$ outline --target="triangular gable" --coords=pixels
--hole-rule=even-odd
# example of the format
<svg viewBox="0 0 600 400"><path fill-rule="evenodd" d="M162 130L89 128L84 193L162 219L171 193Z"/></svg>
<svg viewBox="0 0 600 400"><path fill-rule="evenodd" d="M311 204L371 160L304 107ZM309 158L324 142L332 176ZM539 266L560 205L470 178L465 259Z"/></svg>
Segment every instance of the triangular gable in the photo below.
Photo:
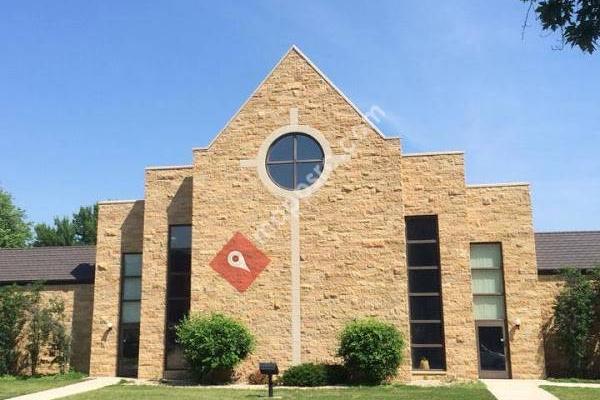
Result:
<svg viewBox="0 0 600 400"><path fill-rule="evenodd" d="M340 97L344 99L349 106L355 111L366 124L385 140L395 140L400 138L398 137L389 137L384 135L380 130L334 83L295 45L292 45L289 50L285 53L250 95L227 122L224 126L207 146L194 148L193 150L208 150L228 128L246 106L273 74L287 57L293 52L294 52L301 58L328 84Z"/></svg>

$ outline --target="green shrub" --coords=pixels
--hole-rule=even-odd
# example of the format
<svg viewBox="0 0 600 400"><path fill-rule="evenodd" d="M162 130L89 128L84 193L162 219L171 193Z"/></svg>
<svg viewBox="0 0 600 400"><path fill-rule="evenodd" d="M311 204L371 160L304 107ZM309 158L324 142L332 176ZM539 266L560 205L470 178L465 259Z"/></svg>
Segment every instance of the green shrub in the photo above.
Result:
<svg viewBox="0 0 600 400"><path fill-rule="evenodd" d="M219 383L230 379L233 368L250 354L254 347L254 338L247 328L239 322L222 314L215 313L209 315L197 314L183 320L176 328L177 340L182 346L185 359L189 363L192 374L201 382L210 383Z"/></svg>
<svg viewBox="0 0 600 400"><path fill-rule="evenodd" d="M345 367L349 374L350 379L356 382L372 384L378 384L395 375L399 366L402 361L405 342L402 334L396 327L390 324L372 319L350 321L341 333L341 340L338 355L343 358Z"/></svg>
<svg viewBox="0 0 600 400"><path fill-rule="evenodd" d="M312 386L335 385L345 384L349 382L347 371L343 365L335 364L326 364L304 363L299 365L290 367L282 376L279 382L287 386Z"/></svg>
<svg viewBox="0 0 600 400"><path fill-rule="evenodd" d="M325 364L324 366L326 370L327 376L327 385L337 385L351 383L348 376L348 372L344 365L336 364Z"/></svg>
<svg viewBox="0 0 600 400"><path fill-rule="evenodd" d="M326 366L322 364L304 363L289 368L285 371L282 377L282 383L286 386L299 386L306 387L323 386L328 384L328 376Z"/></svg>
<svg viewBox="0 0 600 400"><path fill-rule="evenodd" d="M596 269L589 275L585 275L579 270L569 269L562 272L565 280L565 286L555 300L554 309L554 328L561 346L568 360L570 369L569 376L587 378L592 370L589 364L594 357L594 349L599 345L595 342L594 325L598 323L600 315L597 311L600 307L600 269Z"/></svg>
<svg viewBox="0 0 600 400"><path fill-rule="evenodd" d="M0 376L7 374L17 374L19 371L18 361L20 357L19 344L22 339L21 333L27 322L28 310L31 301L29 292L22 290L15 285L0 287Z"/></svg>
<svg viewBox="0 0 600 400"><path fill-rule="evenodd" d="M65 309L64 302L58 298L52 298L48 301L44 301L41 295L41 283L36 283L29 292L28 319L28 323L26 327L26 343L25 347L28 353L30 366L31 375L36 376L41 356L45 350L49 350L49 355L52 357L51 364L58 364L61 373L65 373L70 357L70 346L71 340L65 324Z"/></svg>
<svg viewBox="0 0 600 400"><path fill-rule="evenodd" d="M53 358L52 363L58 364L61 373L65 373L69 362L71 340L66 328L64 302L58 298L52 298L45 302L40 294L43 287L43 282L38 282L25 287L10 286L0 287L0 375L9 374L15 375L21 372L25 359L29 361L31 375L36 375L41 354L47 349Z"/></svg>
<svg viewBox="0 0 600 400"><path fill-rule="evenodd" d="M67 329L65 321L65 306L63 301L59 299L51 299L50 304L51 312L54 312L54 319L51 325L49 345L49 352L52 357L51 364L55 364L58 365L60 374L65 374L70 363L72 339Z"/></svg>

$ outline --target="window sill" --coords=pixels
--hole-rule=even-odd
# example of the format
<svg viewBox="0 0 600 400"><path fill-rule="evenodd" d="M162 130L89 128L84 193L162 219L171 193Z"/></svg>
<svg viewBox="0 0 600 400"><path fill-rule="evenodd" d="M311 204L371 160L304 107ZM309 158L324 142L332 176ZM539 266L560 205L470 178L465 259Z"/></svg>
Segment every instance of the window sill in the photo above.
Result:
<svg viewBox="0 0 600 400"><path fill-rule="evenodd" d="M411 370L411 374L416 375L446 375L447 373L447 371L443 370Z"/></svg>

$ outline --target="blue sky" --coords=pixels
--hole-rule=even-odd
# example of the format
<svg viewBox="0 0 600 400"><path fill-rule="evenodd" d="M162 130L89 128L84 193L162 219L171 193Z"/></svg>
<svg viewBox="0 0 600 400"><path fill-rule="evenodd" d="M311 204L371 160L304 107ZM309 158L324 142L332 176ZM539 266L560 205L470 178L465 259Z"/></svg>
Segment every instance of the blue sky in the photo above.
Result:
<svg viewBox="0 0 600 400"><path fill-rule="evenodd" d="M191 1L5 2L0 8L0 183L35 222L51 221L53 216L70 214L80 206L104 199L142 199L145 166L190 164L192 147L207 145L292 43L298 45L362 110L378 105L388 116L379 124L384 134L402 136L404 152L466 150L467 183L526 181L532 184L535 229L540 230L600 230L600 54L590 56L569 48L556 52L556 37L542 34L536 20L520 40L525 7L520 1L396 1L361 2L345 1L231 1L208 2Z"/></svg>

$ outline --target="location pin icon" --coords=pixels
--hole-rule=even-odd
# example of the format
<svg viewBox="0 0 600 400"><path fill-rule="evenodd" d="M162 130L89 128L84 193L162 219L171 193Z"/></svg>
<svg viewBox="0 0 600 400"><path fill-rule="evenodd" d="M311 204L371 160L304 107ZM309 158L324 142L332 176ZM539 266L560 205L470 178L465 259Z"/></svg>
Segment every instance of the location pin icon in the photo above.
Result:
<svg viewBox="0 0 600 400"><path fill-rule="evenodd" d="M242 269L248 272L250 272L250 270L246 264L245 260L242 253L240 251L234 250L228 253L227 259L228 263L231 267L236 268Z"/></svg>

